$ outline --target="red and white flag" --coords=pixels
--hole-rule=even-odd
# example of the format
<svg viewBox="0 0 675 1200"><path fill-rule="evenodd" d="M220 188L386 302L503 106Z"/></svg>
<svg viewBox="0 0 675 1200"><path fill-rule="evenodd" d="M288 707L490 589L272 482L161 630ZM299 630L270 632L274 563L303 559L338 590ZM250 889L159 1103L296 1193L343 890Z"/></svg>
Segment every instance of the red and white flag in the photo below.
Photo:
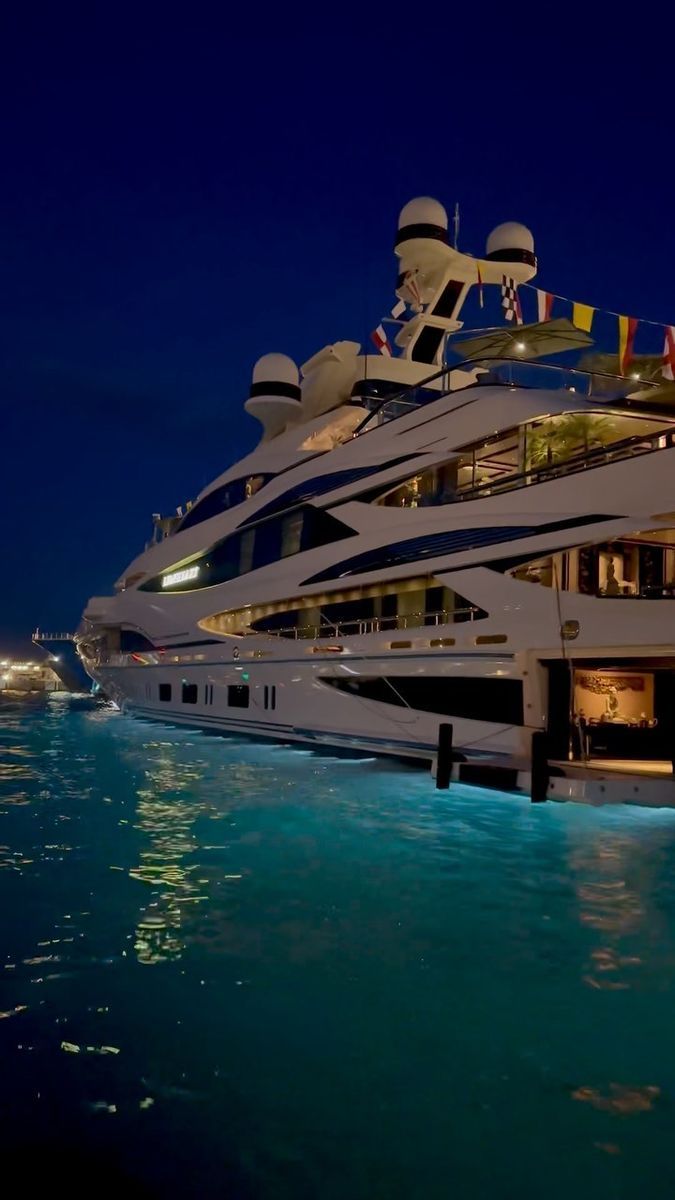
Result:
<svg viewBox="0 0 675 1200"><path fill-rule="evenodd" d="M381 355L392 357L392 349L382 324L380 324L371 334L371 339Z"/></svg>
<svg viewBox="0 0 675 1200"><path fill-rule="evenodd" d="M537 294L537 305L538 321L543 322L551 319L554 296L546 291L539 289L535 289Z"/></svg>
<svg viewBox="0 0 675 1200"><path fill-rule="evenodd" d="M664 378L671 381L675 380L675 326L665 326L665 340L663 358L662 374Z"/></svg>

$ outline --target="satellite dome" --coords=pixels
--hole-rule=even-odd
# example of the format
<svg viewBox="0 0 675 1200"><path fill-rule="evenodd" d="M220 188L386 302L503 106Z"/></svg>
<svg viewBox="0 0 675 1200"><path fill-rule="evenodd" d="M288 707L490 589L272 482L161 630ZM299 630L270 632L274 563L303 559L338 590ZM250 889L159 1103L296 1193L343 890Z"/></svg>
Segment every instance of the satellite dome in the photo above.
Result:
<svg viewBox="0 0 675 1200"><path fill-rule="evenodd" d="M508 274L518 281L523 282L533 277L537 269L537 261L534 249L534 240L531 231L523 225L516 222L507 222L496 227L488 237L486 247L486 258L492 262L508 264L510 269Z"/></svg>
<svg viewBox="0 0 675 1200"><path fill-rule="evenodd" d="M268 353L259 358L253 369L252 378L253 384L272 383L280 383L299 387L299 369L293 360L286 355L279 353Z"/></svg>
<svg viewBox="0 0 675 1200"><path fill-rule="evenodd" d="M530 230L522 224L515 222L506 222L496 227L489 236L487 240L486 251L488 257L496 256L500 251L517 249L534 253L534 239Z"/></svg>
<svg viewBox="0 0 675 1200"><path fill-rule="evenodd" d="M418 197L408 202L403 208L399 216L398 227L400 231L408 226L417 225L432 226L447 232L448 228L448 216L442 204L431 197Z"/></svg>
<svg viewBox="0 0 675 1200"><path fill-rule="evenodd" d="M249 395L244 406L247 412L259 419L263 427L263 441L278 435L291 421L296 420L301 410L301 391L299 381L299 369L293 360L284 354L270 353L262 356L254 365Z"/></svg>

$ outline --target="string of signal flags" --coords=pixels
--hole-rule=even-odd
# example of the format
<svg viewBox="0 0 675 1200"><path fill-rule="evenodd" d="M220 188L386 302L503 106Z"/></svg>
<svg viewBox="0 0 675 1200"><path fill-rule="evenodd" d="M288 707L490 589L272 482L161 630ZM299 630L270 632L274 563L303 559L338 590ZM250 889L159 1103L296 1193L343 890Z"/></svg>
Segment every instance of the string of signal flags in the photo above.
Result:
<svg viewBox="0 0 675 1200"><path fill-rule="evenodd" d="M637 331L640 324L662 329L664 338L661 373L664 379L675 382L675 326L640 318L636 318L573 300L530 284L517 285L514 279L504 276L501 285L501 303L506 321L523 325L523 317L518 288L525 288L536 295L538 321L543 322L552 319L554 306L562 304L572 308L572 324L582 331L590 333L596 313L611 316L617 320L618 340L618 354L621 373L626 377L634 358L634 348ZM381 323L370 336L380 354L392 356L393 349L384 327ZM407 319L411 315L405 302L399 300L391 310L391 316L396 320ZM483 308L483 284L479 264L477 263L477 279L480 307ZM419 303L414 306L418 312L423 306Z"/></svg>
<svg viewBox="0 0 675 1200"><path fill-rule="evenodd" d="M627 376L634 357L634 345L639 325L648 325L662 330L664 335L661 375L669 381L675 380L675 327L646 319L632 317L572 300L529 284L519 285L536 294L538 320L542 322L552 319L554 305L563 304L572 308L572 322L575 327L587 333L591 332L595 315L599 313L616 318L618 325L618 352L621 374ZM523 318L517 286L513 280L505 276L501 284L502 307L506 321L522 324Z"/></svg>

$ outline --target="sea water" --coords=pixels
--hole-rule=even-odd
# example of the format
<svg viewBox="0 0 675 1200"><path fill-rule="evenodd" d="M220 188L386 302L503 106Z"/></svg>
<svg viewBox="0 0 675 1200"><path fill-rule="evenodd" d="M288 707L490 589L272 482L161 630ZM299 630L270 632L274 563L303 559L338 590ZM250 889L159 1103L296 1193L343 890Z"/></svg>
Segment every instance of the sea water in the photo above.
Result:
<svg viewBox="0 0 675 1200"><path fill-rule="evenodd" d="M546 804L460 785L436 793L428 773L378 761L345 759L137 721L105 707L78 708L56 696L41 711L9 710L0 715L0 892L2 921L0 1022L2 1166L6 1187L80 1195L433 1200L437 1197L576 1198L672 1197L675 1193L675 812Z"/></svg>

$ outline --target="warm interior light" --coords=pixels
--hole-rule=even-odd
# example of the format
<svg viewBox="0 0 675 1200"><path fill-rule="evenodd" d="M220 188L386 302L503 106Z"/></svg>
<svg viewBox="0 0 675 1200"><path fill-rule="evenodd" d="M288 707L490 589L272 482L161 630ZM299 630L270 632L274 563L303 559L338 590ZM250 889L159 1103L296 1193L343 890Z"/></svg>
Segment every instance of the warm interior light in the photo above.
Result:
<svg viewBox="0 0 675 1200"><path fill-rule="evenodd" d="M521 341L516 343L516 349L521 352L525 350L526 346L524 342Z"/></svg>

